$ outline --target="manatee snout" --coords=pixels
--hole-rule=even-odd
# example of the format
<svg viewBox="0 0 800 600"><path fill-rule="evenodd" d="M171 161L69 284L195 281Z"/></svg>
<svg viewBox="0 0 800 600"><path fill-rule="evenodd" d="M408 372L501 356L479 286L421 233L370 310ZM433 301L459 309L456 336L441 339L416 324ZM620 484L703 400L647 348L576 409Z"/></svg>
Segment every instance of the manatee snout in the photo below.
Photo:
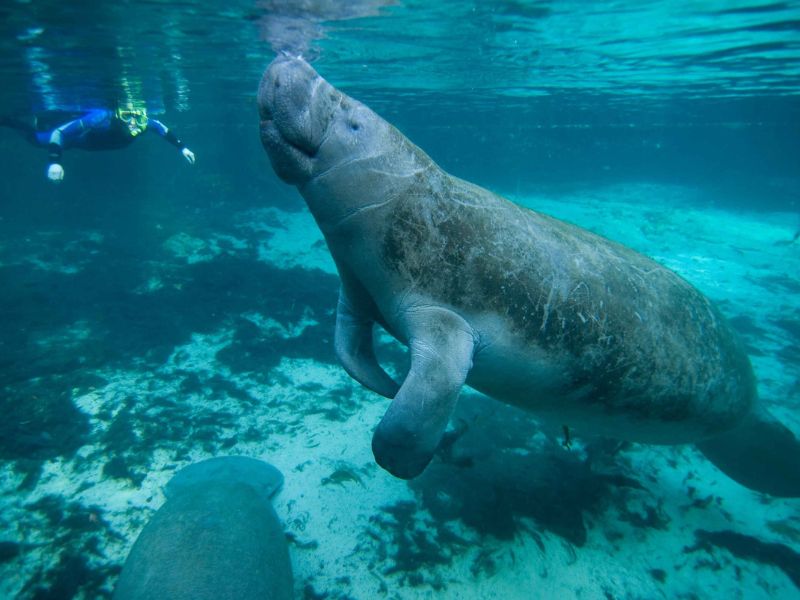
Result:
<svg viewBox="0 0 800 600"><path fill-rule="evenodd" d="M320 77L304 59L280 55L268 66L259 85L258 96L261 141L277 174L287 183L298 184L309 179L313 174L314 160L341 99L341 94Z"/></svg>
<svg viewBox="0 0 800 600"><path fill-rule="evenodd" d="M267 67L260 81L257 98L261 120L279 119L286 124L299 120L295 111L307 109L306 105L309 101L315 80L321 79L304 60L281 55L274 59Z"/></svg>
<svg viewBox="0 0 800 600"><path fill-rule="evenodd" d="M298 184L310 177L313 169L311 155L314 150L309 134L303 127L303 115L308 113L309 86L308 77L303 77L302 61L279 55L267 68L260 83L258 91L258 102L260 122L260 138L276 174L287 183Z"/></svg>

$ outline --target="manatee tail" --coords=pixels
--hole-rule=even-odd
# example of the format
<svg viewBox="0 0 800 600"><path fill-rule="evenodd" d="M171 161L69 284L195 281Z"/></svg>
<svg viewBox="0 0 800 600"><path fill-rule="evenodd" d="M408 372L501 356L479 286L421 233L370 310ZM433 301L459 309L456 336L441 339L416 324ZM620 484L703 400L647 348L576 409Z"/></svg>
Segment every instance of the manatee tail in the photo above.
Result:
<svg viewBox="0 0 800 600"><path fill-rule="evenodd" d="M800 442L790 430L779 422L764 409L756 409L743 424L731 431L696 444L699 449L711 462L732 479L753 490L778 497L800 497Z"/></svg>

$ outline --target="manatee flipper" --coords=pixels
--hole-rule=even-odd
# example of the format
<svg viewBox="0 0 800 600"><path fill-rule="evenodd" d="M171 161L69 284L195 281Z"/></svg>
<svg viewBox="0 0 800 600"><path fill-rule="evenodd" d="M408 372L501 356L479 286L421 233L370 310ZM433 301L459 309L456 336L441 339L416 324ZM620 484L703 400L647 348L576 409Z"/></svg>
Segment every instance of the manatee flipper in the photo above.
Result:
<svg viewBox="0 0 800 600"><path fill-rule="evenodd" d="M800 442L792 432L763 409L757 408L735 429L696 444L702 453L716 466L727 475L739 483L751 489L778 497L800 497Z"/></svg>
<svg viewBox="0 0 800 600"><path fill-rule="evenodd" d="M408 479L419 475L431 460L454 409L459 392L472 366L472 359L475 347L475 339L471 327L460 317L446 308L426 307L419 309L409 309L411 363L409 372L398 393L376 429L372 442L373 453L379 465L397 477Z"/></svg>
<svg viewBox="0 0 800 600"><path fill-rule="evenodd" d="M394 398L399 388L398 384L387 374L379 364L374 353L373 338L373 331L374 321L353 307L353 303L342 285L338 303L334 342L336 354L347 373L357 381L369 389L388 398Z"/></svg>

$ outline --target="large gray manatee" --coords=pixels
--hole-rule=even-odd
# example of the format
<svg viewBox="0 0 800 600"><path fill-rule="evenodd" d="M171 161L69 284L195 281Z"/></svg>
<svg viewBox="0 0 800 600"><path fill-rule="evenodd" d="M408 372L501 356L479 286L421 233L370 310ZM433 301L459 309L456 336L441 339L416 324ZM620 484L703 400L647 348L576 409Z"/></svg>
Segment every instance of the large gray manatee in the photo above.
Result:
<svg viewBox="0 0 800 600"><path fill-rule="evenodd" d="M794 435L757 405L754 375L742 346L716 307L681 277L639 253L573 225L518 206L486 190L446 173L415 145L366 106L335 89L300 58L279 55L267 68L258 90L261 138L276 174L299 189L324 236L341 278L334 347L346 371L369 389L394 400L372 436L376 462L395 475L406 479L418 475L432 459L464 383L494 398L582 432L638 442L666 444L695 442L719 468L749 487L776 495L800 496L800 447ZM373 348L373 327L377 323L410 349L410 370L400 386L378 365Z"/></svg>
<svg viewBox="0 0 800 600"><path fill-rule="evenodd" d="M270 497L282 487L283 477L276 468L259 460L243 457L219 457L192 464L178 472L165 487L167 501L154 515L138 537L127 558L115 590L114 600L289 600L293 595L293 582L288 550L282 526L270 502Z"/></svg>

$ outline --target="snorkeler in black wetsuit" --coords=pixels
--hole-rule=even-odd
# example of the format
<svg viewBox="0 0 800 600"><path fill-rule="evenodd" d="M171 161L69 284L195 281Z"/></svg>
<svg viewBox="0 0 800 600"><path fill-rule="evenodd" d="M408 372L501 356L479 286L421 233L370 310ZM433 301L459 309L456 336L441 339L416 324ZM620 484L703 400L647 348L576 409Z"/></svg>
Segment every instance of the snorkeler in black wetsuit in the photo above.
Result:
<svg viewBox="0 0 800 600"><path fill-rule="evenodd" d="M7 118L0 119L0 124L21 131L30 142L38 146L48 148L50 161L46 176L53 182L60 182L64 176L64 170L61 164L61 157L64 149L77 148L88 150L104 150L121 148L129 145L144 131L151 130L179 149L189 163L194 164L195 156L171 130L158 120L148 117L145 110L129 109L118 109L114 111L106 109L92 109L82 113L72 114L60 111L52 111L37 116L32 124L19 120ZM53 123L56 117L62 117L58 123Z"/></svg>

